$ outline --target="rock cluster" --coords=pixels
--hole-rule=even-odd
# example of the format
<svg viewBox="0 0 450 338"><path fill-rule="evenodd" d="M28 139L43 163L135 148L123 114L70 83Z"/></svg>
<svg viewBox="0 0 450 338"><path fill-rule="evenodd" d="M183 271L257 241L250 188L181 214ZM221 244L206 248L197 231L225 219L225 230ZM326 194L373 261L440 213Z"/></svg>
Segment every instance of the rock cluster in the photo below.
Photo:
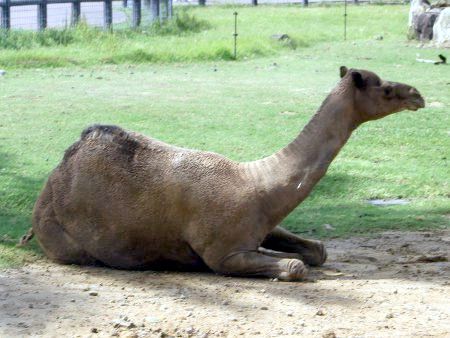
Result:
<svg viewBox="0 0 450 338"><path fill-rule="evenodd" d="M427 0L412 0L409 15L409 22L410 36L421 41L432 41L438 47L450 47L450 0L439 0L436 2L430 4Z"/></svg>

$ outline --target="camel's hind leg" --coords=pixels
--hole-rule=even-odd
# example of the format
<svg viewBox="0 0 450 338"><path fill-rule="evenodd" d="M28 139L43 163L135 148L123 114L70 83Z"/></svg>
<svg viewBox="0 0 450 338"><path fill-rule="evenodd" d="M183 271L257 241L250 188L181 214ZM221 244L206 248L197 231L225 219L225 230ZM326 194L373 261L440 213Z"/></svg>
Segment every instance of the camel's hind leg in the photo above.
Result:
<svg viewBox="0 0 450 338"><path fill-rule="evenodd" d="M320 241L310 240L306 240L278 226L270 233L266 237L261 245L263 248L288 253L294 253L299 254L302 260L307 264L313 266L320 266L325 262L327 255L324 245Z"/></svg>
<svg viewBox="0 0 450 338"><path fill-rule="evenodd" d="M33 213L33 231L37 238L39 243L46 255L51 259L59 263L66 264L81 264L85 265L94 264L96 260L91 257L65 232L63 227L58 221L53 208L52 197L52 191L50 183L48 181L45 187L36 203Z"/></svg>

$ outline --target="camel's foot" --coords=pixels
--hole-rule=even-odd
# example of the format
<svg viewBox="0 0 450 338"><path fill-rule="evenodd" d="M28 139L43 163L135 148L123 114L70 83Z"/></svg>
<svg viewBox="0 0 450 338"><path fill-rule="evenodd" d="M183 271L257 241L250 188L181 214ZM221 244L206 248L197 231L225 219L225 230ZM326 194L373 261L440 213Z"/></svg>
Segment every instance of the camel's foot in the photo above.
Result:
<svg viewBox="0 0 450 338"><path fill-rule="evenodd" d="M278 279L284 281L292 281L301 280L305 278L308 272L308 270L304 263L300 260L296 259L290 259L287 263L287 272L283 272L279 275Z"/></svg>
<svg viewBox="0 0 450 338"><path fill-rule="evenodd" d="M282 258L266 255L259 252L251 251L242 251L229 254L228 256L221 260L220 264L208 263L211 268L218 273L227 275L251 277L258 276L273 278L286 281L302 280L307 274L307 269L305 265L301 260L297 259Z"/></svg>

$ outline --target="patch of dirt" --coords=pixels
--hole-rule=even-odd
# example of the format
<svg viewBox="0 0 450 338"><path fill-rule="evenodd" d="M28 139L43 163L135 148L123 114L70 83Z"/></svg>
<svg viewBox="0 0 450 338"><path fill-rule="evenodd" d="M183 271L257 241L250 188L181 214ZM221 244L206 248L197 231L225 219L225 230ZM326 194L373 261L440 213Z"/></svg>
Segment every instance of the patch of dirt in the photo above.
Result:
<svg viewBox="0 0 450 338"><path fill-rule="evenodd" d="M304 282L289 283L258 279L221 277L211 273L133 272L100 268L56 265L45 260L18 269L0 270L0 337L44 336L49 337L165 337L169 336L188 337L235 337L242 336L279 337L406 337L450 337L450 264L448 260L450 252L450 230L435 232L387 232L371 238L358 238L331 240L326 243L329 253L329 261L321 268L311 269L309 279Z"/></svg>

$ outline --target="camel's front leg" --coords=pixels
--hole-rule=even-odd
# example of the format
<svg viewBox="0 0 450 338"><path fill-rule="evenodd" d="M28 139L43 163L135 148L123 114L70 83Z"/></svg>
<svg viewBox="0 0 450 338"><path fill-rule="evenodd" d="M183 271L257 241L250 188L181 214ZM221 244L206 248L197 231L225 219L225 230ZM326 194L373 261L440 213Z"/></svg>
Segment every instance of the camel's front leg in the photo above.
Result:
<svg viewBox="0 0 450 338"><path fill-rule="evenodd" d="M297 253L306 264L313 266L319 266L323 264L327 257L327 252L322 242L313 240L306 240L278 226L269 234L268 234L261 245L263 248L288 253Z"/></svg>
<svg viewBox="0 0 450 338"><path fill-rule="evenodd" d="M257 251L265 255L274 257L283 258L290 258L302 260L302 259L301 255L297 253L283 252L273 250L262 247L259 247Z"/></svg>
<svg viewBox="0 0 450 338"><path fill-rule="evenodd" d="M281 280L288 281L299 280L305 277L307 273L307 269L302 261L298 259L279 258L266 255L256 251L237 251L229 254L218 261L211 261L205 260L210 268L211 268L216 272L222 274L235 276L252 277L257 276L273 278L277 278Z"/></svg>

